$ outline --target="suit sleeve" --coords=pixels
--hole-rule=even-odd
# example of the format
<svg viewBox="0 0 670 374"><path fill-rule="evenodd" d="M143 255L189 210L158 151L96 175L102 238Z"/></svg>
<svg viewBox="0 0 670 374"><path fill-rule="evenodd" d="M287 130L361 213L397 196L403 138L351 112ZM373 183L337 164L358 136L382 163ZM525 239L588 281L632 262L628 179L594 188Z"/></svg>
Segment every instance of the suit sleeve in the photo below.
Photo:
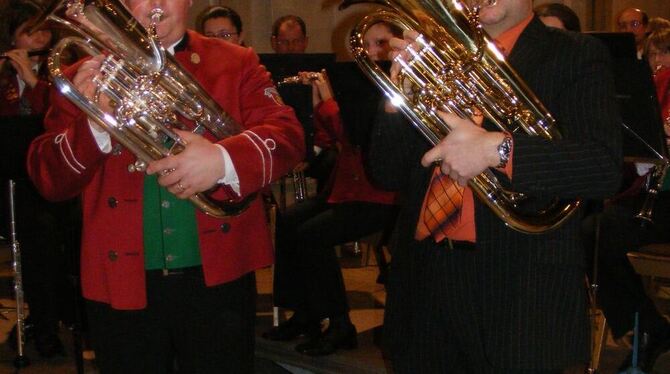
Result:
<svg viewBox="0 0 670 374"><path fill-rule="evenodd" d="M410 180L411 171L419 166L422 155L429 149L429 144L405 118L401 113L385 113L383 100L378 107L376 116L373 122L370 146L366 160L370 178L374 184L386 190L405 190Z"/></svg>
<svg viewBox="0 0 670 374"><path fill-rule="evenodd" d="M272 83L269 74L259 62L258 56L249 48L243 58L241 75L240 98L242 121L247 131L220 141L229 153L238 174L240 182L240 193L243 197L259 190L290 171L305 156L304 135L302 127L295 116L293 109L283 104L276 89Z"/></svg>
<svg viewBox="0 0 670 374"><path fill-rule="evenodd" d="M604 198L615 193L618 189L621 169L621 130L609 57L603 46L591 37L580 37L576 46L560 48L560 39L556 48L562 54L569 54L571 58L555 58L556 64L550 63L544 74L544 81L537 84L539 92L550 92L547 105L557 121L557 125L563 136L562 140L550 142L539 137L534 137L523 134L514 136L514 164L512 182L512 190L542 196L556 196L562 198ZM545 74L550 69L552 74Z"/></svg>

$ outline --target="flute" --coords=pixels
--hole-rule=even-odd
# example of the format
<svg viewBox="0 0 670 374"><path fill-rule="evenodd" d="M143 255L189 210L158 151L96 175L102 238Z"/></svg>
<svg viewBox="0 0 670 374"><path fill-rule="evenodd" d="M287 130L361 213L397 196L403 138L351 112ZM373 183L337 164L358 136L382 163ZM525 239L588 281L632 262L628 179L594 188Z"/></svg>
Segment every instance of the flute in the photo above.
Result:
<svg viewBox="0 0 670 374"><path fill-rule="evenodd" d="M277 83L278 88L279 87L287 85L302 84L302 77L299 75L294 75L296 76L291 76L283 78L282 80ZM322 72L311 72L307 74L307 78L310 82L311 81L319 79L320 75L326 71L322 70Z"/></svg>
<svg viewBox="0 0 670 374"><path fill-rule="evenodd" d="M39 49L41 50L36 50L28 51L28 57L38 56L42 56L47 55L50 51L50 49ZM1 56L0 54L0 60L9 58L6 54L2 54Z"/></svg>

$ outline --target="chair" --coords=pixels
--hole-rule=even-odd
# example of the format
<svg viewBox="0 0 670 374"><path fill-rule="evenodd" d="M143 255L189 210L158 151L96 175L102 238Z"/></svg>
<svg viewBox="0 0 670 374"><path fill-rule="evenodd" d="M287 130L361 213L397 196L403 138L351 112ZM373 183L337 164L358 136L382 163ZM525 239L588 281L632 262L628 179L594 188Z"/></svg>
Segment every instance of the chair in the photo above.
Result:
<svg viewBox="0 0 670 374"><path fill-rule="evenodd" d="M628 252L628 258L636 272L642 276L645 281L645 286L649 295L653 299L660 311L666 314L670 308L670 243L660 243L656 244L652 244L642 247L637 251Z"/></svg>

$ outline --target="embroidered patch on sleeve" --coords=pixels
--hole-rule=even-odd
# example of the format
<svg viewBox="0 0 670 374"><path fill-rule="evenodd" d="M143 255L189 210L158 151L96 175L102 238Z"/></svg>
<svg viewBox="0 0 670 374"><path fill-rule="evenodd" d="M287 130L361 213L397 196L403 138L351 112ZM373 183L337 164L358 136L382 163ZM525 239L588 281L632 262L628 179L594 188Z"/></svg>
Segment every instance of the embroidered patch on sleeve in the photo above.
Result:
<svg viewBox="0 0 670 374"><path fill-rule="evenodd" d="M264 90L264 95L271 99L278 105L284 105L284 103L279 93L278 92L275 87L269 87Z"/></svg>

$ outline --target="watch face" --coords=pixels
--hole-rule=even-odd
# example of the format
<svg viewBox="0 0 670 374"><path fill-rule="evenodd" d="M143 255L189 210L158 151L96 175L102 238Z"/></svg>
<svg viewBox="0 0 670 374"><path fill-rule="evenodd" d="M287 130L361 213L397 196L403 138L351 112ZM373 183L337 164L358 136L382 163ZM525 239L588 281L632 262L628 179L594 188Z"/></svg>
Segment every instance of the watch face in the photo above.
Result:
<svg viewBox="0 0 670 374"><path fill-rule="evenodd" d="M498 150L500 161L499 165L496 167L500 168L504 168L509 160L509 156L511 152L511 144L512 138L509 136L505 136L505 137L502 142L498 145Z"/></svg>

